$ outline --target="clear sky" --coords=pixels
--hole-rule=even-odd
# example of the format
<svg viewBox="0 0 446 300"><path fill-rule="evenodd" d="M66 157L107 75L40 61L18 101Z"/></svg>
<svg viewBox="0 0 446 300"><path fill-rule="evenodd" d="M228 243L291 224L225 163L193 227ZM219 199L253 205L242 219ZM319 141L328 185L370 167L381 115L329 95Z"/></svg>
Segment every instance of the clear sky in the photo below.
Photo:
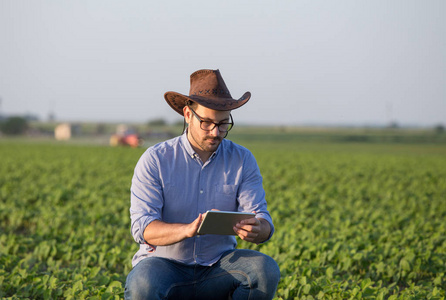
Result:
<svg viewBox="0 0 446 300"><path fill-rule="evenodd" d="M249 103L233 112L235 122L250 124L300 125L304 124L359 125L386 124L393 120L400 124L429 126L446 123L446 0L381 0L375 1L353 0L346 1L292 0L274 1L252 0L199 1L95 0L0 0L0 114L34 114L44 120L54 111L57 121L123 121L138 122L161 118L170 121L182 120L165 102L163 95L168 90L189 94L189 75L196 70L206 68L219 69L233 97L238 99L246 91L253 93Z"/></svg>

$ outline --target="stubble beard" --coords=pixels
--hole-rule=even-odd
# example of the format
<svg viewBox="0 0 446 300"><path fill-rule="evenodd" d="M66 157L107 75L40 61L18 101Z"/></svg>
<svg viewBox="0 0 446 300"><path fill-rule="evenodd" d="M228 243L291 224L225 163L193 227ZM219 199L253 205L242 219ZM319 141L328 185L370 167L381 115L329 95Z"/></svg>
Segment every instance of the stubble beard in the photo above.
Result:
<svg viewBox="0 0 446 300"><path fill-rule="evenodd" d="M192 138L202 151L209 152L211 153L217 150L220 144L223 139L223 137L219 136L206 136L202 139L195 137L194 131L192 129L190 132Z"/></svg>

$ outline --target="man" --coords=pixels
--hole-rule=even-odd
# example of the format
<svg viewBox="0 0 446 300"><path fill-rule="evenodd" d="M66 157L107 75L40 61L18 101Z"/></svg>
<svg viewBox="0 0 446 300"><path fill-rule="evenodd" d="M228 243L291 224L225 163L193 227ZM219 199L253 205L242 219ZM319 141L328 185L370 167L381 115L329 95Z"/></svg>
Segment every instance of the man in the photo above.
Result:
<svg viewBox="0 0 446 300"><path fill-rule="evenodd" d="M125 299L229 299L269 299L273 298L280 276L279 268L272 258L254 250L236 249L236 234L243 240L257 244L265 242L271 238L274 228L267 206L259 168L250 151L225 139L233 124L231 111L245 104L252 96L248 91L238 100L233 99L218 70L200 70L193 73L190 78L191 84L189 96L167 91L164 97L169 105L183 116L188 128L182 136L161 143L149 148L137 163L132 181L131 194L131 229L133 237L141 247L132 260L133 268L126 280ZM256 212L255 217L241 221L233 229L235 235L196 235L205 212L213 209L227 211Z"/></svg>

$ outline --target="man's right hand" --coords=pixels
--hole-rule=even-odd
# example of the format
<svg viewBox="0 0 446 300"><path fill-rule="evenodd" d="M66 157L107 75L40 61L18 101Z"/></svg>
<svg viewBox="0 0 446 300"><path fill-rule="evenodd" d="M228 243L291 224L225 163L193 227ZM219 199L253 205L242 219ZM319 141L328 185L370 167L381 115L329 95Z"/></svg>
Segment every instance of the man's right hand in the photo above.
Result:
<svg viewBox="0 0 446 300"><path fill-rule="evenodd" d="M166 223L159 220L155 220L146 227L144 231L144 238L147 243L154 246L165 246L174 244L179 242L187 238L194 237L197 233L198 229L204 217L201 213L194 221L188 224L176 223Z"/></svg>
<svg viewBox="0 0 446 300"><path fill-rule="evenodd" d="M199 214L199 215L192 223L186 224L187 229L186 230L186 237L189 238L194 236L197 235L198 228L199 228L204 217L203 214Z"/></svg>

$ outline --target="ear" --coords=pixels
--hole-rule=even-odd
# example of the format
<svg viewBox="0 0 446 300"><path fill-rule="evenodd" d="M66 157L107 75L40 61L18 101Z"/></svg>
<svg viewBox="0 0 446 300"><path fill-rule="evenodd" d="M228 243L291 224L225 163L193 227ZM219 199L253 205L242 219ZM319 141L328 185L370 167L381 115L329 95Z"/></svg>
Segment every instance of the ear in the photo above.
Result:
<svg viewBox="0 0 446 300"><path fill-rule="evenodd" d="M189 124L191 120L192 114L188 106L187 105L183 107L183 112L184 118L187 124Z"/></svg>

